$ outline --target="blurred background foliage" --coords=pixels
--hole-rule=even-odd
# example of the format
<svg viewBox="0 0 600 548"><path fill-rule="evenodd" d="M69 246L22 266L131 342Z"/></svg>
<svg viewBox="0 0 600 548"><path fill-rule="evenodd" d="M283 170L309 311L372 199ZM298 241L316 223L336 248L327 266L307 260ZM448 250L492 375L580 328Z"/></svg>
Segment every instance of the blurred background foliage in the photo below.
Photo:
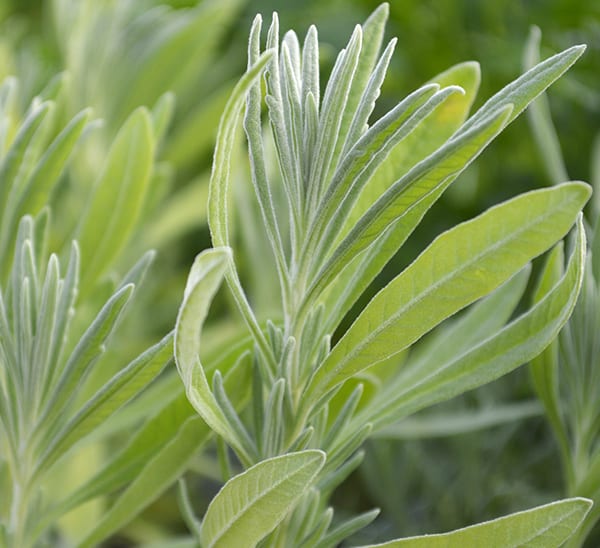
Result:
<svg viewBox="0 0 600 548"><path fill-rule="evenodd" d="M54 239L58 248L70 233L111 139L136 106L172 110L157 147L151 187L139 226L115 268L124 272L146 248L155 247L159 253L148 280L149 288L136 316L129 320L123 353L131 353L173 325L185 278L194 255L209 243L205 222L206 185L215 130L228 90L245 67L247 35L251 20L258 11L268 20L272 11L279 11L282 29L294 28L301 37L314 22L325 45L321 55L326 68L353 28L379 4L374 0L181 0L0 0L0 80L14 74L20 81L19 98L22 110L58 73L68 72L67 89L59 110L63 125L84 107L93 106L93 117L104 119L103 126L81 148L58 196ZM590 180L591 147L600 126L600 3L587 0L538 0L483 2L472 0L391 0L387 36L400 38L378 106L380 113L439 72L458 62L477 59L482 67L482 83L475 107L521 72L523 52L531 24L542 29L542 57L580 42L589 45L585 56L550 90L549 101L568 172L573 179ZM404 435L370 441L365 464L337 492L334 503L350 512L380 506L384 513L361 539L371 541L395 536L447 530L558 498L562 490L557 449L539 408L517 422L426 440ZM369 291L375 292L439 232L516 193L550 184L524 116L511 125L433 208L399 257L395 258ZM483 409L499 402L529 401L533 396L526 370L520 371L434 411ZM120 536L124 545L161 536L160 529L182 531L171 493L158 501ZM214 491L214 461L204 454L193 467L205 477L194 485L200 513ZM220 325L214 325L214 340L223 340L232 328L223 313ZM258 300L266 281L248 279ZM598 535L588 545L600 545Z"/></svg>

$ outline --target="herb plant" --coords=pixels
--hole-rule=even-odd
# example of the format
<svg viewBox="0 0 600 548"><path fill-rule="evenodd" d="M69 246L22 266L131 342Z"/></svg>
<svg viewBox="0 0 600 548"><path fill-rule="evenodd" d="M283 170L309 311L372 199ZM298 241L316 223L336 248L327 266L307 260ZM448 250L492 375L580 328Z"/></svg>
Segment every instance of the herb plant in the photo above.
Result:
<svg viewBox="0 0 600 548"><path fill-rule="evenodd" d="M351 517L333 511L332 492L362 463L365 440L406 427L405 417L493 380L533 358L534 377L551 421L562 444L569 498L446 534L393 540L383 546L558 546L567 540L577 547L598 517L587 497L596 499L593 394L553 390L557 375L556 348L563 348L570 374L586 360L566 352L593 313L576 303L582 286L588 303L594 303L595 255L585 258L586 236L580 211L589 197L589 187L559 174L556 186L520 195L440 235L404 270L369 300L377 276L407 241L431 206L505 126L577 60L584 48L578 45L539 63L468 116L479 85L479 65L464 62L435 77L376 120L373 114L396 41L382 48L388 5L382 5L355 31L322 86L317 31L311 26L302 45L293 31L280 38L277 14L261 47L261 17L255 19L250 34L247 70L225 105L231 60L215 62L216 46L242 2L187 1L149 7L140 0L113 2L52 0L44 14L57 35L52 66L32 52L52 49L35 35L20 54L11 32L0 37L0 48L21 75L0 83L0 547L98 546L127 525L191 468L225 483L199 520L196 493L186 481L179 481L179 507L192 536L170 540L158 526L159 546L336 546L373 521L378 509ZM155 246L166 253L174 240L208 218L214 248L199 253L189 274L174 333L160 331L171 316L138 287L147 276L168 303L179 282L178 272L150 270ZM241 318L203 326L223 279ZM552 248L531 307L516 315L531 270L528 263ZM202 174L202 160L223 107L210 182ZM48 67L60 73L29 103L33 90L48 79ZM564 265L562 238L571 230L569 258ZM245 147L238 140L238 122L243 111ZM575 309L575 314L557 341L548 346ZM209 188L208 215L202 206ZM212 469L214 447L219 470Z"/></svg>
<svg viewBox="0 0 600 548"><path fill-rule="evenodd" d="M375 122L369 123L396 41L380 51L388 8L384 4L355 32L337 58L321 98L317 30L311 26L302 45L292 31L280 41L277 15L269 28L265 53L260 53L261 18L255 18L250 35L248 71L234 91L221 120L211 176L208 219L214 247L197 255L188 279L175 330L175 359L190 403L215 434L225 482L199 523L184 485L180 491L188 523L200 546L334 546L376 518L375 510L338 523L327 503L333 490L361 463L363 442L375 432L429 406L496 379L536 356L551 342L572 312L582 283L586 243L580 212L590 196L590 187L577 181L523 194L441 234L413 262L367 303L347 331L336 333L341 321L380 271L404 243L439 196L478 155L528 104L575 62L585 48L577 45L538 64L488 100L475 114L467 117L479 82L478 64L468 62L451 68L405 98ZM261 269L274 268L279 283L278 311L269 317L257 316L241 283L234 247L230 193L237 121L242 110L256 208L273 258L260 257ZM448 534L391 541L384 546L484 545L489 546L560 546L580 524L592 503L575 497ZM211 302L223 279L250 333L217 364L203 361L199 337ZM531 261L561 240L575 223L572 249L566 268L536 303L516 318L511 316L524 284L511 282ZM412 344L450 317L489 294L460 321L443 344L397 367ZM498 291L514 303L497 315L490 308ZM267 106L268 128L261 126L262 102ZM265 96L259 77L265 73Z"/></svg>

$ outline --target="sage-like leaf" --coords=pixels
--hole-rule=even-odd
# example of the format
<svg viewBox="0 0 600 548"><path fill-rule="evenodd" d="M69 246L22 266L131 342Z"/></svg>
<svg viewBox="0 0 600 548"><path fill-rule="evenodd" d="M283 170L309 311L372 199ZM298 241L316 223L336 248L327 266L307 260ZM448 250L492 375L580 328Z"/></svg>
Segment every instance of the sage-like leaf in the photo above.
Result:
<svg viewBox="0 0 600 548"><path fill-rule="evenodd" d="M202 524L200 542L208 548L242 545L253 547L282 521L305 492L314 482L325 461L325 453L315 450L309 450L276 457L263 461L230 480L221 490L210 504Z"/></svg>
<svg viewBox="0 0 600 548"><path fill-rule="evenodd" d="M559 501L448 533L400 539L380 544L360 547L365 548L460 548L467 546L485 546L489 548L518 548L524 546L535 548L558 548L570 537L580 524L590 509L592 501L582 498L573 498Z"/></svg>
<svg viewBox="0 0 600 548"><path fill-rule="evenodd" d="M555 188L528 193L489 210L475 219L458 226L437 238L409 267L375 297L332 351L313 377L308 393L326 391L358 372L402 350L444 319L497 287L565 234L589 197L589 186L578 183L569 183Z"/></svg>

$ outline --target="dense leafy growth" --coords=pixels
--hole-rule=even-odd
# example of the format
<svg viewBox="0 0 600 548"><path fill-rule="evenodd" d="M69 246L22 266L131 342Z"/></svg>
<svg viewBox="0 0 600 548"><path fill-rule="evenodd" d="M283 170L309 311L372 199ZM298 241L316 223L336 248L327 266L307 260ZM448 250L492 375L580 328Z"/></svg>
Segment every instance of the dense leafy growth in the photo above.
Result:
<svg viewBox="0 0 600 548"><path fill-rule="evenodd" d="M0 37L0 377L0 547L99 546L118 534L138 545L170 547L297 546L325 548L339 546L581 546L599 518L599 475L597 375L600 261L597 199L583 218L591 187L569 179L544 92L580 58L586 46L572 45L540 62L538 29L533 29L525 53L525 72L471 112L480 84L479 64L471 61L452 66L398 100L385 89L386 73L395 73L396 39L384 42L386 20L400 21L394 7L383 3L354 32L336 57L311 25L302 41L294 31L281 32L277 13L264 34L261 15L250 25L246 73L235 82L240 43L232 24L244 8L242 1L110 2L51 0L40 16L32 3L0 2L2 28L40 25L51 30L26 37L13 30ZM386 454L388 468L372 464L397 440L451 438L474 432L488 441L489 432L544 413L556 437L564 472L564 500L556 492L518 498L469 527L459 518L441 534L411 536L416 530L388 530L394 497L404 499L404 519L411 522L419 501L402 494L403 466L427 453ZM521 193L458 222L448 220L434 238L419 233L433 211L469 179L462 174L512 121L529 106L528 117L551 186ZM465 402L502 389L497 380L527 363L538 397L469 407ZM338 492L359 489L357 472L369 475L373 493L381 476L386 489L356 505L338 504ZM204 231L205 235L189 273L187 235ZM430 485L446 481L431 465ZM233 36L230 57L223 52L225 36ZM177 538L169 519L188 529Z"/></svg>

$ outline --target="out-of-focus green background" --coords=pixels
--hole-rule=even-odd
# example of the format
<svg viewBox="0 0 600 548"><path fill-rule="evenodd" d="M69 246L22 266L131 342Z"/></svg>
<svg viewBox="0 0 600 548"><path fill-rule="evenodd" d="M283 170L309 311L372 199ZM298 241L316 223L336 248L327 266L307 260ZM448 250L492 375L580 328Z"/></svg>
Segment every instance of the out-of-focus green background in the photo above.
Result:
<svg viewBox="0 0 600 548"><path fill-rule="evenodd" d="M541 28L543 58L576 43L587 43L587 53L549 92L550 104L570 178L590 181L592 144L600 128L600 2L589 0L535 0L486 2L474 0L391 0L387 36L400 38L378 108L380 114L422 83L455 63L476 59L482 66L482 83L476 107L522 71L522 54L532 24ZM364 541L446 530L557 498L561 491L559 464L554 443L542 418L536 416L521 423L453 437L424 441L402 441L376 440L370 443L364 466L345 483L333 499L342 513L381 506L383 515L365 532ZM321 53L325 72L339 49L344 46L354 25L363 21L379 3L372 0L252 0L225 4L234 12L217 41L215 62L197 74L197 95L191 87L179 103L175 124L184 125L186 118L216 90L225 88L245 67L245 39L254 14L260 12L268 22L274 9L279 13L282 31L292 27L302 38L311 23L317 25L323 46ZM519 192L550 184L524 116L511 125L435 206L400 257L396 257L376 283L380 286L441 230ZM20 78L23 105L40 90L51 76L66 69L67 59L60 45L68 38L59 34L76 30L56 27L53 7L62 3L37 0L0 0L0 78L13 73ZM153 287L160 313L145 319L145 328L161 333L174 322L177 303L192 256L210 242L202 219L204 204L198 202L198 223L179 230L159 251L158 269L168 270L168 289ZM171 167L173 193L207 171L216 122L190 138L203 142L184 159L166 151L164 159ZM492 401L514 401L532 396L525 369L454 404L469 407ZM99 115L120 84L104 76L80 100L84 103L90 96ZM169 497L150 508L150 519L163 519L177 528L177 514ZM179 11L204 3L191 0L125 2L141 13L166 2ZM80 74L94 73L97 56L91 56ZM118 10L119 0L99 1L108 9ZM158 74L156 79L167 92L172 83ZM99 39L96 54L110 46ZM588 545L600 545L598 535ZM112 39L107 27L106 40ZM115 127L123 120L113 120Z"/></svg>

